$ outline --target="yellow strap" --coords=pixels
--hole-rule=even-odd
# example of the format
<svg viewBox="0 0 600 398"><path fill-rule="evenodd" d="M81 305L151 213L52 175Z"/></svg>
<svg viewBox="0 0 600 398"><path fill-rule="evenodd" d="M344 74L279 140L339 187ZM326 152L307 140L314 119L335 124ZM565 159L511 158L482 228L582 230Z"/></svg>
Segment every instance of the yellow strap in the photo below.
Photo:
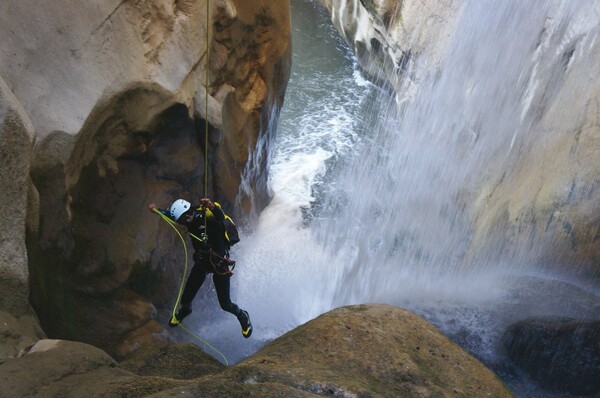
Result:
<svg viewBox="0 0 600 398"><path fill-rule="evenodd" d="M204 344L220 355L223 358L225 365L229 365L229 364L226 357L216 348L204 340L194 334L180 323L180 324L177 325L181 328L191 336L197 340Z"/></svg>
<svg viewBox="0 0 600 398"><path fill-rule="evenodd" d="M154 208L153 211L157 214L172 227L180 238L184 248L185 261L184 265L184 269L182 281L181 281L177 298L175 305L172 311L172 316L175 316L178 305L179 305L184 286L185 278L187 274L188 254L187 250L187 246L184 239L182 235L176 227L174 222L169 218L159 211L158 209Z"/></svg>
<svg viewBox="0 0 600 398"><path fill-rule="evenodd" d="M187 233L193 238L199 241L203 241L204 240L195 235L189 232Z"/></svg>

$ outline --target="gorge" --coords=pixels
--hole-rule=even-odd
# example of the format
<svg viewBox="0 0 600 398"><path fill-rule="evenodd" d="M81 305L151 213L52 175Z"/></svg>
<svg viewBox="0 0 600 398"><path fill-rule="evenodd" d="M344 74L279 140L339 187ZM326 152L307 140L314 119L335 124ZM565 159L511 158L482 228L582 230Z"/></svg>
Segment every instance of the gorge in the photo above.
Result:
<svg viewBox="0 0 600 398"><path fill-rule="evenodd" d="M58 11L24 2L2 4L2 43L0 56L3 177L1 285L2 354L0 374L17 375L18 361L53 351L45 336L94 344L121 362L118 366L108 355L75 345L63 350L92 358L86 372L111 373L105 384L97 383L96 396L118 394L105 385L130 385L129 396L170 396L180 389L190 394L267 394L355 396L478 396L470 387L481 384L496 397L506 393L495 379L443 339L425 339L440 332L388 306L360 306L371 302L406 308L430 322L502 378L515 395L547 397L597 393L600 316L598 253L598 123L600 7L593 1L580 8L567 1L532 2L424 1L322 1L324 8L305 0L276 3L261 1L214 1L209 12L212 30L206 31L204 1L112 1L51 19ZM188 346L172 345L177 340L198 343L180 330L164 330L181 275L182 251L177 238L145 209L150 200L166 205L177 196L198 197L207 172L211 191L242 225L242 240L231 253L240 262L233 280L233 296L249 308L258 333L245 342L234 323L219 310L211 285L203 286L188 324L236 365L226 368ZM540 371L527 347L552 352L536 362L555 361L564 369L591 356L573 375ZM43 380L26 393L34 397L75 388ZM209 97L204 86L205 37L211 37ZM199 367L182 381L165 370L193 362ZM210 122L210 170L204 170L204 120ZM455 375L446 362L448 357L469 362L468 375ZM22 28L31 8L39 30ZM172 358L180 360L150 374L147 368ZM362 373L374 376L378 383L350 381ZM363 348L354 353L340 341L350 338ZM572 343L573 358L555 348ZM422 332L402 329L403 322Z"/></svg>
<svg viewBox="0 0 600 398"><path fill-rule="evenodd" d="M595 44L597 13L558 2L544 5L501 2L491 9L476 2L446 2L439 16L440 30L427 32L435 38L433 46L423 46L425 33L417 31L405 41L414 46L411 62L396 60L398 79L377 75L374 79L393 89L380 90L361 77L363 61L349 59L329 83L326 77L300 61L310 57L320 68L331 70L333 42L309 51L293 63L292 76L280 124L278 152L270 170L275 199L263 214L244 258L257 252L253 273L270 263L277 285L256 276L251 285L238 287L259 306L273 290L288 302L272 321L273 328L285 328L280 320L308 319L338 305L369 302L385 302L411 309L434 323L466 349L503 376L519 396L554 396L552 392L536 390L512 365L503 333L514 322L541 317L552 331L557 317L581 320L597 334L599 317L595 230L594 193L597 187L594 156L577 150L579 143L568 121L580 121L589 135L585 151L595 151L598 84L582 83L579 78L597 75L598 66L586 49L562 76L560 49L574 35L588 47ZM360 2L341 2L331 7L335 25L353 25L355 30L343 33L347 41L362 40L355 48L369 44L368 27L356 21L366 10L351 12ZM328 43L324 37L306 33L296 36L295 49L309 42ZM579 354L594 356L598 345L589 343ZM596 379L598 364L593 361L585 373ZM405 1L404 18L418 6ZM287 113L296 92L300 106ZM435 41L445 32L445 49ZM368 61L380 65L376 54L369 54ZM586 90L569 87L577 80ZM555 98L550 99L546 87L553 87ZM288 246L279 236L294 237ZM256 284L269 293L253 292ZM559 342L545 343L549 352ZM569 113L592 115L590 120ZM576 358L562 358L573 366ZM565 29L579 33L562 36ZM578 185L585 194L575 194ZM303 289L293 289L298 280ZM279 260L293 252L287 261ZM571 170L572 160L579 166Z"/></svg>

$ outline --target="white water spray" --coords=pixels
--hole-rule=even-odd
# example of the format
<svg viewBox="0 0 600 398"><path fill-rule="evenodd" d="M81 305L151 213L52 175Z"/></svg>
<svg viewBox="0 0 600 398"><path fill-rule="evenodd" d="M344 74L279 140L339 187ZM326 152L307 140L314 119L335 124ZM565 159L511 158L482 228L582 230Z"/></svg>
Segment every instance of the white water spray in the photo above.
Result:
<svg viewBox="0 0 600 398"><path fill-rule="evenodd" d="M253 232L234 248L233 255L239 262L233 282L234 301L250 311L256 331L250 342L234 336L235 320L227 320L222 328L200 330L215 336L226 334L232 346L224 348L234 363L273 338L330 309L351 303L382 302L403 306L423 315L492 367L498 362L497 343L505 325L530 315L600 316L597 292L584 290L539 273L532 260L548 244L539 238L529 252L514 250L507 256L498 256L493 247L502 247L502 240L473 248L473 220L481 187L513 172L527 152L539 148L544 120L561 98L561 83L583 73L597 88L600 75L595 62L585 62L586 53L600 53L598 3L561 1L466 1L442 63L428 60L425 55L414 63L423 77L406 98L396 98L366 82L324 15L308 1L294 1L294 64L274 149L270 180L274 200L261 215ZM589 88L580 87L582 105L592 94Z"/></svg>

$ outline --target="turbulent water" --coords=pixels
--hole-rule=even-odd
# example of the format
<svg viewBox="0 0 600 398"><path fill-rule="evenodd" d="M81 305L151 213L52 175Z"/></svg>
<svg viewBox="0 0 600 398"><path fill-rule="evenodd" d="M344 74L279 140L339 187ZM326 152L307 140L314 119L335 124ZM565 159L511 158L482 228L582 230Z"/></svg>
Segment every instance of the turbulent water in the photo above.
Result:
<svg viewBox="0 0 600 398"><path fill-rule="evenodd" d="M292 5L293 31L293 67L269 168L273 199L250 232L246 232L232 254L238 261L231 292L236 303L250 312L255 329L252 339L242 339L235 318L217 310L201 318L191 316L202 336L218 347L232 363L241 360L272 339L330 309L352 303L383 302L408 308L435 324L450 337L501 375L518 396L554 396L541 390L510 366L500 347L500 336L508 324L533 315L561 315L587 319L600 316L600 295L594 289L529 266L526 258L470 264L466 255L471 233L465 207L466 195L490 173L501 173L519 152L516 148L527 140L527 115L518 118L527 99L527 85L522 83L536 73L530 66L537 30L547 16L541 2L500 2L495 13L486 12L484 2L473 1L456 29L465 32L463 39L454 41L450 52L455 55L436 78L424 82L406 98L399 98L367 81L362 75L351 52L338 35L325 12L307 0L293 0ZM499 58L492 52L477 52L477 48L489 48L505 42L504 53L510 56ZM205 285L199 294L214 307L214 293ZM509 40L506 35L518 28L524 40ZM476 39L478 47L463 44ZM511 90L516 86L525 86L522 91Z"/></svg>

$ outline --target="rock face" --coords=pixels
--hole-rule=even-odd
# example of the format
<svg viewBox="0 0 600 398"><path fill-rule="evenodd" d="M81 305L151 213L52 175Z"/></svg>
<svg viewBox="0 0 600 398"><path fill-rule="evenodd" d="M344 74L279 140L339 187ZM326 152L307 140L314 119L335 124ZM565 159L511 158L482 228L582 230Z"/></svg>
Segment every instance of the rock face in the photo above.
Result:
<svg viewBox="0 0 600 398"><path fill-rule="evenodd" d="M463 4L462 0L439 1L393 0L318 0L331 12L334 25L354 50L361 66L371 77L389 84L399 90L404 90L401 80L408 78L417 82L421 80L420 74L422 70L413 69L414 62L425 52L438 60L442 53L447 50L447 45Z"/></svg>
<svg viewBox="0 0 600 398"><path fill-rule="evenodd" d="M184 383L174 379L159 377L140 377L124 369L117 367L117 362L102 350L86 344L61 340L39 340L27 354L19 358L9 359L0 364L0 377L3 387L1 395L3 398L20 397L124 397L142 397L165 388L172 388Z"/></svg>
<svg viewBox="0 0 600 398"><path fill-rule="evenodd" d="M578 321L570 319L551 319L544 318L523 320L513 325L504 333L503 340L504 345L511 359L544 387L577 395L592 395L600 393L600 321Z"/></svg>
<svg viewBox="0 0 600 398"><path fill-rule="evenodd" d="M25 112L4 81L0 77L0 157L1 167L0 182L3 193L0 199L0 211L2 227L0 231L0 261L2 265L0 269L0 284L12 293L0 295L0 308L12 308L17 307L17 312L23 312L26 307L28 292L28 274L25 241L25 229L27 217L28 197L30 182L28 174L29 164L34 136L33 128Z"/></svg>
<svg viewBox="0 0 600 398"><path fill-rule="evenodd" d="M167 341L162 328L153 319L160 308L171 304L167 295L181 270L172 266L184 261L171 251L180 243L163 237L163 225L146 210L151 201L165 207L178 196L197 201L203 194L205 178L209 194L231 209L238 196L239 208L250 212L249 194L261 199L251 204L259 208L267 201L265 152L282 103L290 66L290 23L288 2L274 3L264 0L216 0L208 2L171 0L110 0L74 7L63 1L40 4L29 0L3 2L0 6L0 74L0 114L2 170L0 210L10 228L3 228L0 274L3 291L1 305L18 317L29 311L27 283L31 278L31 299L48 336L90 342L119 357L145 343ZM208 170L205 170L205 133L208 129ZM242 174L246 172L245 191L239 190ZM25 252L25 224L29 241Z"/></svg>
<svg viewBox="0 0 600 398"><path fill-rule="evenodd" d="M60 341L41 341L24 357L10 360L0 365L0 374L6 398L30 396L52 396L77 397L84 393L89 397L142 397L201 396L220 397L243 396L278 397L309 397L317 395L343 397L432 397L511 397L510 393L493 373L445 337L431 324L404 310L384 305L365 305L337 309L303 325L270 343L251 357L232 367L224 367L192 345L176 345L168 348L142 351L118 366L109 356L97 349L83 344Z"/></svg>
<svg viewBox="0 0 600 398"><path fill-rule="evenodd" d="M375 78L388 83L402 100L411 97L425 83L461 76L455 83L459 86L465 82L464 92L456 92L463 104L461 110L469 108L469 94L482 103L473 105L476 110L462 118L478 145L484 145L486 133L500 136L507 129L506 141L496 150L486 153L483 165L469 174L480 175L475 187L466 187L456 207L466 207L470 219L472 238L469 254L470 262L476 264L489 260L500 261L516 256L520 261L557 267L587 278L597 278L600 274L599 192L600 181L596 172L600 166L600 126L598 69L600 64L600 44L595 40L599 33L600 11L597 4L564 8L557 2L549 2L542 7L512 7L501 1L485 10L462 0L443 1L415 0L320 0L331 12L334 24L354 49L364 69ZM513 33L512 43L526 38L520 53L507 53L513 49L499 42L517 29L508 22L526 13L545 16L538 21L528 18L526 32ZM502 103L485 103L475 94L490 82L493 76L502 76L490 95L500 97L506 91L515 93ZM466 36L464 29L482 22L483 18L496 11L502 23L474 37ZM452 58L463 43L470 40L477 53L459 53L464 62ZM472 145L465 140L463 152L478 156ZM490 55L489 64L477 64ZM517 123L503 121L504 114ZM487 107L477 114L477 105ZM510 68L519 68L512 76ZM477 75L479 66L484 72Z"/></svg>
<svg viewBox="0 0 600 398"><path fill-rule="evenodd" d="M0 197L0 284L2 291L0 295L0 358L16 356L28 346L45 335L39 327L37 318L29 305L29 275L25 233L27 224L33 225L36 212L28 213L28 208L35 209L37 202L37 192L33 186L29 177L29 164L34 138L33 127L22 106L0 76L0 185L2 193Z"/></svg>

